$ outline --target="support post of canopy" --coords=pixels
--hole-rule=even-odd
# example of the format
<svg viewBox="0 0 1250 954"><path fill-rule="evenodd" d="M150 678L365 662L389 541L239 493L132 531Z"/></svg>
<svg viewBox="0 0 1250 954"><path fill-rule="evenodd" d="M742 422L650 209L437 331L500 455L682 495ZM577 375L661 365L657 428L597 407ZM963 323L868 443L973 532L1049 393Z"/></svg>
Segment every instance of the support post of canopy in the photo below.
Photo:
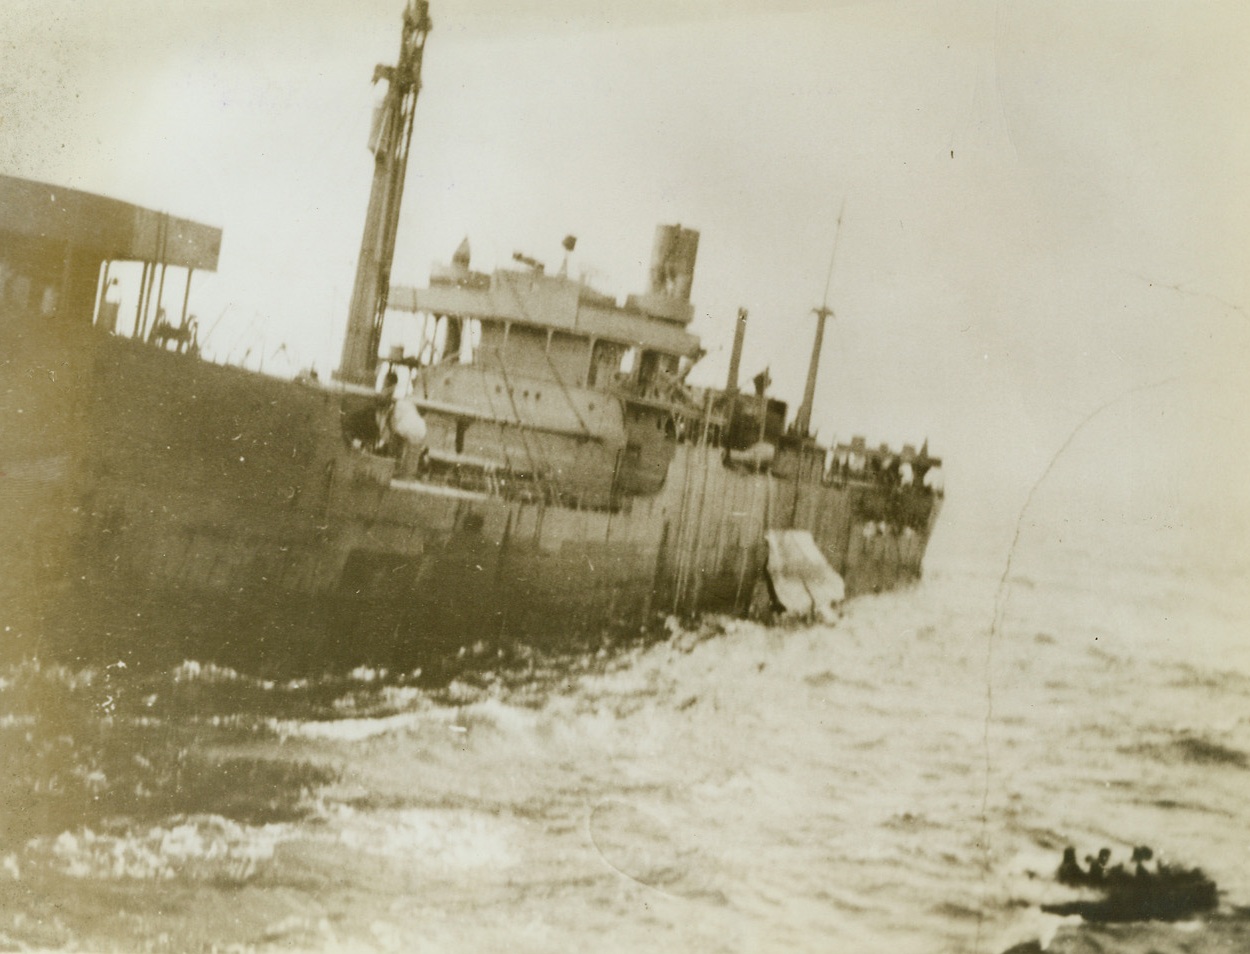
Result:
<svg viewBox="0 0 1250 954"><path fill-rule="evenodd" d="M185 328L187 323L187 317L189 298L194 270L192 267L187 269L184 293L180 322L180 328Z"/></svg>
<svg viewBox="0 0 1250 954"><path fill-rule="evenodd" d="M92 324L98 323L101 315L101 308L108 292L109 282L109 275L112 263L111 259L105 259L101 264L101 275L98 286L95 304L92 315Z"/></svg>
<svg viewBox="0 0 1250 954"><path fill-rule="evenodd" d="M158 287L157 298L156 315L152 327L154 333L157 328L157 324L160 322L163 309L163 291L165 280L167 267L167 263L162 262Z"/></svg>
<svg viewBox="0 0 1250 954"><path fill-rule="evenodd" d="M137 338L141 336L141 324L143 316L143 304L145 292L149 278L149 264L147 260L144 260L140 278L140 284L136 304L134 325L132 335Z"/></svg>
<svg viewBox="0 0 1250 954"><path fill-rule="evenodd" d="M146 337L147 330L150 314L152 293L156 280L156 262L144 263L149 271L149 275L146 292L142 306L142 321L136 337L141 340Z"/></svg>
<svg viewBox="0 0 1250 954"><path fill-rule="evenodd" d="M161 320L163 305L163 292L168 264L167 259L168 233L168 214L162 214L158 223L158 236L160 263L160 274L157 295L156 312L151 331L154 335Z"/></svg>

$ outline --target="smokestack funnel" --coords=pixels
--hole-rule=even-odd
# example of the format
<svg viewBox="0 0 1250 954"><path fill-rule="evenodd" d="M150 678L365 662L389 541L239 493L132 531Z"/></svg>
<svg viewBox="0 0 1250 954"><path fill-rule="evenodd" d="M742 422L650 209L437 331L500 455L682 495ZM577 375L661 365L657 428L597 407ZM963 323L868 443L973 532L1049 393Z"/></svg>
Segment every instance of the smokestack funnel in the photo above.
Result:
<svg viewBox="0 0 1250 954"><path fill-rule="evenodd" d="M650 293L689 302L698 247L699 231L684 228L679 225L657 226L650 276Z"/></svg>

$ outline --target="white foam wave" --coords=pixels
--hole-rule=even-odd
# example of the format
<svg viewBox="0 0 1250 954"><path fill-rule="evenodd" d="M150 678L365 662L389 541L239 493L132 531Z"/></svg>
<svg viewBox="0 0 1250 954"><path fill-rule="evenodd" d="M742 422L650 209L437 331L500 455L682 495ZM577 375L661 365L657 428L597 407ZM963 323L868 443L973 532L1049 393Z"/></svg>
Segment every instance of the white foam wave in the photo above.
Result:
<svg viewBox="0 0 1250 954"><path fill-rule="evenodd" d="M429 718L422 712L410 712L381 717L361 718L346 718L331 720L285 720L271 719L266 722L267 727L281 738L297 737L309 739L344 742L355 742L386 734L409 730L418 726Z"/></svg>
<svg viewBox="0 0 1250 954"><path fill-rule="evenodd" d="M202 663L196 660L186 660L170 671L171 679L176 683L193 682L217 683L222 682L236 682L243 678L237 671L229 667L222 666L212 663Z"/></svg>
<svg viewBox="0 0 1250 954"><path fill-rule="evenodd" d="M166 880L181 876L195 878L222 878L242 882L255 874L259 865L272 858L275 847L289 832L289 826L278 824L247 826L216 815L190 816L166 826L156 826L141 832L100 833L87 828L63 832L56 839L32 842L27 852L36 857L45 853L53 867L74 878Z"/></svg>
<svg viewBox="0 0 1250 954"><path fill-rule="evenodd" d="M389 858L406 859L419 868L452 869L488 868L495 870L516 864L517 859L507 821L471 811L420 808L383 812L359 812L345 806L338 806L331 814L330 821L337 829L340 842L356 851Z"/></svg>

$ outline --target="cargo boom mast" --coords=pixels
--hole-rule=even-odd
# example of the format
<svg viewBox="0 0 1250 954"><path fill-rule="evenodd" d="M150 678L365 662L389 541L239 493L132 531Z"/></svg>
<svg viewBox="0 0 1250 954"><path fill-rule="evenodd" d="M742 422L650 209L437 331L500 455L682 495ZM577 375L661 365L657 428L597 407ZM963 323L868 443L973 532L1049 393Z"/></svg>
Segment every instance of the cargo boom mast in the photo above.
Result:
<svg viewBox="0 0 1250 954"><path fill-rule="evenodd" d="M338 375L343 382L370 386L374 385L382 326L387 304L391 268L402 198L425 42L431 27L426 0L410 0L403 16L403 33L397 66L376 66L373 80L386 79L388 90L375 116L370 145L375 157L375 169Z"/></svg>

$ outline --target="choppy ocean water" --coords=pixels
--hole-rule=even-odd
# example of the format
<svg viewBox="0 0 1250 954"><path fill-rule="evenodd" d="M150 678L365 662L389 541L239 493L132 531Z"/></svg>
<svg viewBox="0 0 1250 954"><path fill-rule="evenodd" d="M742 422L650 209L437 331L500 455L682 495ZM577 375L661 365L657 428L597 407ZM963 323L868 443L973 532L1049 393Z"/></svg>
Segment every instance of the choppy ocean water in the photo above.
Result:
<svg viewBox="0 0 1250 954"><path fill-rule="evenodd" d="M1250 950L1250 718L1250 676L1245 573L1127 545L1028 551L1013 563L1005 586L1001 559L945 559L915 589L854 600L836 626L765 626L727 619L671 629L667 639L569 658L511 657L506 665L467 647L465 668L450 679L363 669L314 679L267 682L191 660L171 672L140 673L114 666L76 672L39 659L1 673L0 950L207 951L787 951L998 952L1039 938L1056 951ZM1143 842L1170 861L1201 866L1223 889L1220 914L1204 921L1100 928L1042 913L1039 905L1066 896L1051 878L1065 844L1090 853L1105 845L1121 860Z"/></svg>

